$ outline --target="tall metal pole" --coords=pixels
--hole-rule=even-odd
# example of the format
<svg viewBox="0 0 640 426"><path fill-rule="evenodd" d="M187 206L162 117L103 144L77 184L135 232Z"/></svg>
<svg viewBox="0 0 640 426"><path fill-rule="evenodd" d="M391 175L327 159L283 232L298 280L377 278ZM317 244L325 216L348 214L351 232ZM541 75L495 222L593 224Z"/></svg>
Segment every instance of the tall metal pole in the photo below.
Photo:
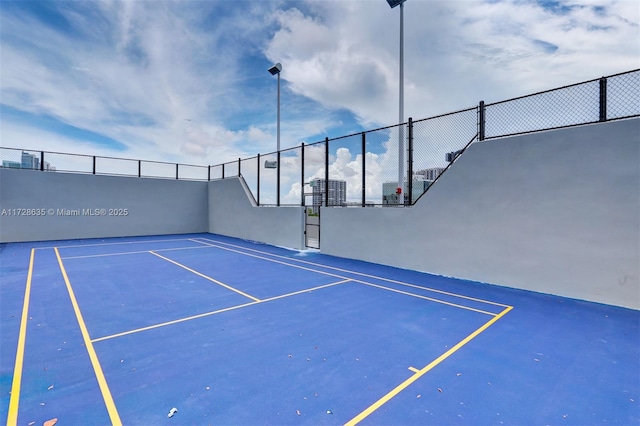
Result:
<svg viewBox="0 0 640 426"><path fill-rule="evenodd" d="M278 72L277 77L277 150L279 153L280 149L280 72Z"/></svg>
<svg viewBox="0 0 640 426"><path fill-rule="evenodd" d="M404 1L400 5L400 49L399 72L399 129L398 166L398 187L397 191L398 195L398 204L403 206L404 202L404 147L405 143L404 138L404 127L402 123L404 122L404 64L403 21Z"/></svg>

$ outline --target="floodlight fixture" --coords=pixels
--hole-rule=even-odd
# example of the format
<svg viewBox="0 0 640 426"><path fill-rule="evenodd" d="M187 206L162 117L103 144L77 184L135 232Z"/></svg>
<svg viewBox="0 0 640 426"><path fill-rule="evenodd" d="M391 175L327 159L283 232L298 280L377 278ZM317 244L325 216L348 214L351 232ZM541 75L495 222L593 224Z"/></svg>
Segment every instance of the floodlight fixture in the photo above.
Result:
<svg viewBox="0 0 640 426"><path fill-rule="evenodd" d="M282 66L280 63L276 63L276 64L269 68L268 71L273 75L279 74L282 70Z"/></svg>
<svg viewBox="0 0 640 426"><path fill-rule="evenodd" d="M387 0L387 2L391 8L393 8L405 2L407 0Z"/></svg>

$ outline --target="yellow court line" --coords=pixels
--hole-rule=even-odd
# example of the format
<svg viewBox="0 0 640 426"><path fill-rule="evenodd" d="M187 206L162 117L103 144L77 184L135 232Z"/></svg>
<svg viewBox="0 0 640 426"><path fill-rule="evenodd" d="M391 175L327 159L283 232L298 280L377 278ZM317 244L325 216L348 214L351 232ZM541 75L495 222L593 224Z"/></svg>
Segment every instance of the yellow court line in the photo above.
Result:
<svg viewBox="0 0 640 426"><path fill-rule="evenodd" d="M501 312L440 356L423 368L416 372L410 377L359 414L351 420L344 425L346 426L354 426L363 420L410 385L465 345L509 312L513 307L509 306Z"/></svg>
<svg viewBox="0 0 640 426"><path fill-rule="evenodd" d="M230 246L268 255L274 257L281 258L297 262L311 265L323 268L376 279L406 286L417 288L423 290L451 296L468 300L489 304L506 308L508 305L482 299L475 298L459 294L422 286L382 277L350 270L330 266L317 263L274 254L267 252L240 246L215 240L205 238L201 238L202 240L209 241ZM212 246L222 248L224 247L216 246L212 244ZM243 253L248 255L248 253Z"/></svg>
<svg viewBox="0 0 640 426"><path fill-rule="evenodd" d="M74 293L65 268L61 258L57 247L53 247L58 260L59 266L65 282L81 332L88 353L103 397L112 425L122 425L119 415L103 372L96 352L94 348Z"/></svg>
<svg viewBox="0 0 640 426"><path fill-rule="evenodd" d="M21 321L20 325L17 350L12 383L7 421L7 426L13 426L17 424L17 419L21 385L22 371L26 339L26 334L31 287L35 254L35 248L32 248L31 251L24 297Z"/></svg>
<svg viewBox="0 0 640 426"><path fill-rule="evenodd" d="M175 324L209 316L242 308L279 299L313 291L341 284L342 284L351 280L344 280L337 282L331 283L278 296L276 296L258 301L250 302L243 304L195 315L161 323L128 331L93 339L92 342L97 342L127 335L158 328Z"/></svg>
<svg viewBox="0 0 640 426"><path fill-rule="evenodd" d="M484 314L494 316L498 314L490 312L449 302L420 295L391 288L376 284L369 283L364 281L354 279L352 281L369 286L375 287L386 290L427 300L437 303L443 304L454 307L472 311Z"/></svg>
<svg viewBox="0 0 640 426"><path fill-rule="evenodd" d="M152 251L148 252L152 254L182 268L199 276L217 284L228 289L255 301L261 301L257 298L221 282L215 279L203 274L188 267Z"/></svg>

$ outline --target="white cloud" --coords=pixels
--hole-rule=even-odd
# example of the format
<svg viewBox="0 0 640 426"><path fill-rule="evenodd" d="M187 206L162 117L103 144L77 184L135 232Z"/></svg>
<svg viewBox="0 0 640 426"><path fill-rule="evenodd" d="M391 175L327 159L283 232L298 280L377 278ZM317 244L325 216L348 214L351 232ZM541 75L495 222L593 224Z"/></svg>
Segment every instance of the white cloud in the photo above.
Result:
<svg viewBox="0 0 640 426"><path fill-rule="evenodd" d="M398 8L391 10L383 0L317 1L294 2L268 1L220 2L161 2L115 1L55 3L71 30L64 31L29 14L4 6L1 18L2 103L21 111L53 117L61 122L118 140L129 148L122 156L191 163L213 164L275 150L274 80L265 72L268 62L282 62L283 103L282 148L291 147L343 124L336 113L350 111L366 129L398 122ZM405 4L405 117L422 118L474 105L481 99L490 102L640 67L640 12L636 1L568 0L553 7L525 1L411 1ZM2 144L48 150L115 154L106 148L23 125L9 125L3 117ZM335 174L348 178L361 159L352 150L339 154L333 164ZM391 152L366 162L392 178L394 165ZM305 155L315 155L311 147Z"/></svg>

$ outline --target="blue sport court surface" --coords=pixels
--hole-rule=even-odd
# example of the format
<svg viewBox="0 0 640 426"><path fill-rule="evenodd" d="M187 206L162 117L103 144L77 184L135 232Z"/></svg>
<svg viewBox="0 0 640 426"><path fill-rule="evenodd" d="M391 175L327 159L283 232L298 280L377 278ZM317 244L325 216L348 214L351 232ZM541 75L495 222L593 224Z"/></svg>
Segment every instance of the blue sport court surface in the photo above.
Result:
<svg viewBox="0 0 640 426"><path fill-rule="evenodd" d="M184 235L6 244L0 245L1 282L0 413L7 424L38 425L56 418L58 425L257 425L261 424L362 425L534 425L640 424L640 315L638 311L416 272L324 255L314 251L300 252L212 234Z"/></svg>

